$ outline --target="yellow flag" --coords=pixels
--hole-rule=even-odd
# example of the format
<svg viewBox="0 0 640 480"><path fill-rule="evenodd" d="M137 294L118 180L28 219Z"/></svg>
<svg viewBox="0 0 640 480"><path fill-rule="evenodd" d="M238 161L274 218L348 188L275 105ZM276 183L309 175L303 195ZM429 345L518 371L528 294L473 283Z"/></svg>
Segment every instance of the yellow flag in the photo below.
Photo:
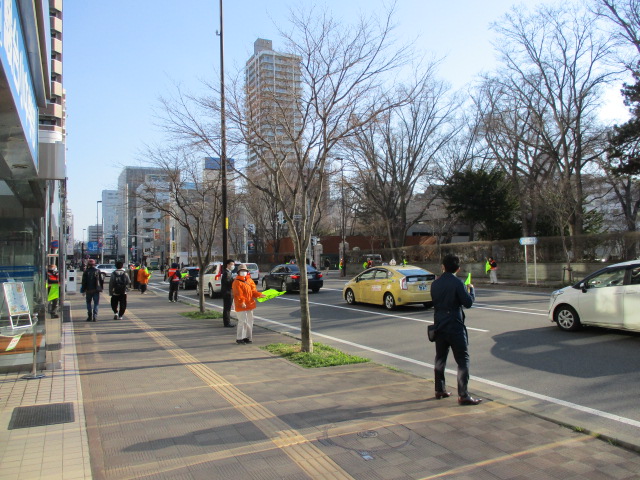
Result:
<svg viewBox="0 0 640 480"><path fill-rule="evenodd" d="M469 273L466 280L465 279L464 285L470 285L471 283L471 273Z"/></svg>
<svg viewBox="0 0 640 480"><path fill-rule="evenodd" d="M485 273L487 273L491 270L491 266L488 260L487 259L485 266Z"/></svg>

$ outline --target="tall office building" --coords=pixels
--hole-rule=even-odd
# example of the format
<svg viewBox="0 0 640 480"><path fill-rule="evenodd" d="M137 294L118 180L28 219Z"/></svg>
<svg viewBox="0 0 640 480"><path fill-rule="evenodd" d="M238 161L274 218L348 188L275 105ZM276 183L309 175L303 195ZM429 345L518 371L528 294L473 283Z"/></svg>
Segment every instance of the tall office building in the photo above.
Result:
<svg viewBox="0 0 640 480"><path fill-rule="evenodd" d="M260 147L258 137L266 139L272 146L277 145L278 156L291 155L293 143L292 132L299 132L302 122L302 116L297 104L302 92L301 86L302 75L300 65L301 60L299 56L273 51L271 40L257 39L254 43L254 53L246 63L245 83L247 116L256 135L256 141L253 147L247 153L248 167L255 166Z"/></svg>
<svg viewBox="0 0 640 480"><path fill-rule="evenodd" d="M138 221L137 212L145 205L136 194L138 187L146 181L148 175L156 175L163 176L163 169L155 167L125 167L119 176L118 181L119 210L118 215L118 257L123 258L126 264L130 259L137 260L138 248L138 240L144 236ZM124 241L120 240L125 237Z"/></svg>

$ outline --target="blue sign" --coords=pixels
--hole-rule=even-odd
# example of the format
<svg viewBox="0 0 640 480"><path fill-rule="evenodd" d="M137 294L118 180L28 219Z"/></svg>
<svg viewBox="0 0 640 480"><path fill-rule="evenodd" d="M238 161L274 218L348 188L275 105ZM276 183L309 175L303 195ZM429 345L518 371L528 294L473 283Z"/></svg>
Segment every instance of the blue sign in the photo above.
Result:
<svg viewBox="0 0 640 480"><path fill-rule="evenodd" d="M96 241L91 241L87 243L87 252L92 253L98 253L98 242Z"/></svg>
<svg viewBox="0 0 640 480"><path fill-rule="evenodd" d="M205 157L205 163L204 170L221 170L222 163L220 157ZM230 171L234 170L235 160L231 158L227 158L227 170Z"/></svg>
<svg viewBox="0 0 640 480"><path fill-rule="evenodd" d="M19 11L15 0L0 0L0 59L24 133L25 138L35 165L38 166L38 110L33 85L33 81L25 46Z"/></svg>

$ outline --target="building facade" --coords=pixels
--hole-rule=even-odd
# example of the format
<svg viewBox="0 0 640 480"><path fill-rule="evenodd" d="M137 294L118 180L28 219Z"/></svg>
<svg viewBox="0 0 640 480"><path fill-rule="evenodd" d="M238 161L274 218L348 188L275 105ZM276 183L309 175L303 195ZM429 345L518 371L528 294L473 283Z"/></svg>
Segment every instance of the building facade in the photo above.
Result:
<svg viewBox="0 0 640 480"><path fill-rule="evenodd" d="M2 294L19 287L24 292L31 314L38 314L37 331L47 349L39 349L38 364L55 366L61 338L61 318L49 315L47 311L46 272L47 265L56 264L64 271L65 249L67 242L66 186L65 143L65 97L62 78L62 0L42 0L35 2L11 0L0 0L0 113L2 120L0 127L0 281L3 285ZM0 369L21 368L33 361L33 352L21 353L20 342L28 340L26 333L12 352L0 347ZM0 314L0 327L4 339L17 333L5 307Z"/></svg>
<svg viewBox="0 0 640 480"><path fill-rule="evenodd" d="M256 132L256 139L247 153L248 168L255 166L259 155L268 155L265 148L261 148L261 139L265 139L271 146L278 145L278 156L292 155L294 135L301 130L302 120L298 102L301 95L301 83L302 77L299 56L273 51L271 40L258 38L254 43L254 54L247 60L245 71L246 113L250 131Z"/></svg>

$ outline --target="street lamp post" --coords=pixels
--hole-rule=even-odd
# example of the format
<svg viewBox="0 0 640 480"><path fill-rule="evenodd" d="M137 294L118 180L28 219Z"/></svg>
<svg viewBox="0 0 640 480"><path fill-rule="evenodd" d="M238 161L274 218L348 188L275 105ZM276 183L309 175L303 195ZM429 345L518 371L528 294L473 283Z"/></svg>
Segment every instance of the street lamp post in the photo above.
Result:
<svg viewBox="0 0 640 480"><path fill-rule="evenodd" d="M344 190L344 162L343 158L338 158L341 163L341 241L342 239L341 246L340 259L338 260L342 262L342 269L340 269L340 276L345 278L346 274L345 244L346 242L345 234L346 226L345 201Z"/></svg>
<svg viewBox="0 0 640 480"><path fill-rule="evenodd" d="M220 16L220 30L217 32L220 38L220 107L221 121L220 125L221 129L221 154L220 158L221 164L221 197L223 222L222 239L223 261L228 258L228 231L229 225L227 207L227 167L226 144L226 121L225 108L224 55L223 15L223 0L219 0Z"/></svg>
<svg viewBox="0 0 640 480"><path fill-rule="evenodd" d="M84 256L85 240L86 236L85 233L87 229L85 228L83 228L83 237L81 247L81 262L82 264L84 260Z"/></svg>
<svg viewBox="0 0 640 480"><path fill-rule="evenodd" d="M101 204L103 200L98 200L96 203L96 238L98 246L100 257L100 263L104 263L104 249L101 245L104 240L104 234L102 224L102 222L98 223L98 210L99 204ZM98 229L100 225L100 237L98 234Z"/></svg>

